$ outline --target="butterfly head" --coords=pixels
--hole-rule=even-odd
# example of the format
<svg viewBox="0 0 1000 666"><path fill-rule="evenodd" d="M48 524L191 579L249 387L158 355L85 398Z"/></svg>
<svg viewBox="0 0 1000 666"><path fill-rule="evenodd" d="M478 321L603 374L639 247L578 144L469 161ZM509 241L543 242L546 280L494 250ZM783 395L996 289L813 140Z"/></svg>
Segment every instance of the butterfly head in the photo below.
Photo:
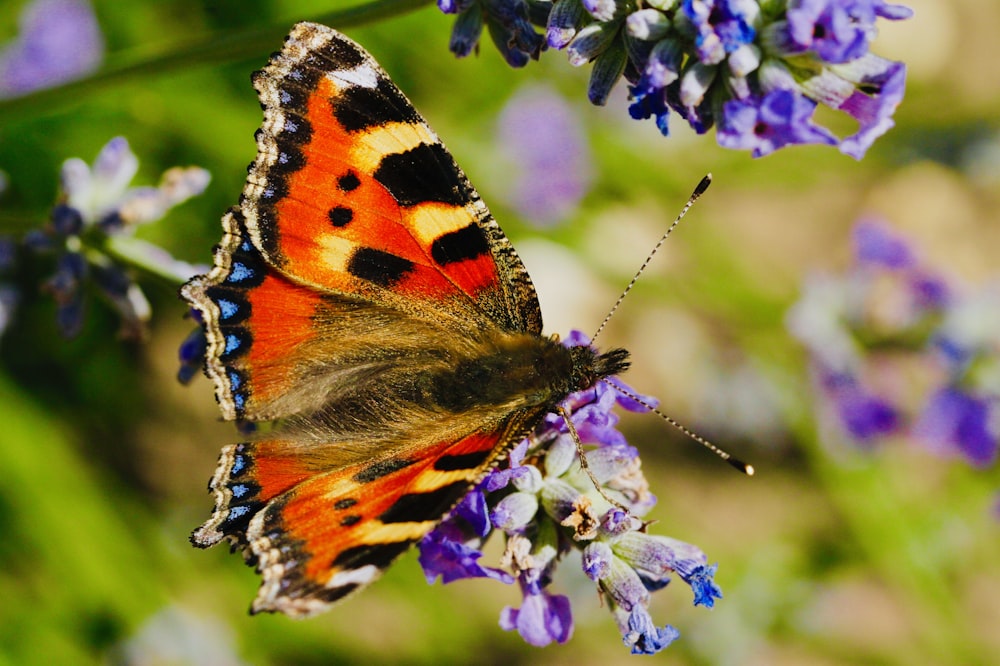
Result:
<svg viewBox="0 0 1000 666"><path fill-rule="evenodd" d="M571 381L574 391L581 391L591 388L596 382L605 377L619 374L627 370L630 365L628 350L616 348L602 354L589 346L582 345L569 348L574 366Z"/></svg>

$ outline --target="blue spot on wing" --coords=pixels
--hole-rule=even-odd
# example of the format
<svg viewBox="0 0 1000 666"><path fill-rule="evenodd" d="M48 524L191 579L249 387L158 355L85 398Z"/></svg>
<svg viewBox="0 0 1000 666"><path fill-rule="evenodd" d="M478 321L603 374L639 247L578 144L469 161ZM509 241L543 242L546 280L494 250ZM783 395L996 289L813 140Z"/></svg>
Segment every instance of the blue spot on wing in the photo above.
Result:
<svg viewBox="0 0 1000 666"><path fill-rule="evenodd" d="M233 262L230 273L226 279L227 282L238 283L246 281L254 278L254 270L250 268L245 264L241 262Z"/></svg>
<svg viewBox="0 0 1000 666"><path fill-rule="evenodd" d="M250 511L249 507L245 506L231 506L226 520L236 520L246 515Z"/></svg>
<svg viewBox="0 0 1000 666"><path fill-rule="evenodd" d="M238 313L240 308L236 302L226 299L219 299L217 302L220 312L220 317L223 319L229 319Z"/></svg>
<svg viewBox="0 0 1000 666"><path fill-rule="evenodd" d="M235 498L241 498L248 493L248 487L244 484L237 484L230 487L233 494Z"/></svg>
<svg viewBox="0 0 1000 666"><path fill-rule="evenodd" d="M230 334L225 337L225 347L224 354L230 354L241 346L242 341L237 335Z"/></svg>
<svg viewBox="0 0 1000 666"><path fill-rule="evenodd" d="M230 476L238 476L245 468L246 464L244 456L240 455L234 456L232 465L230 471Z"/></svg>

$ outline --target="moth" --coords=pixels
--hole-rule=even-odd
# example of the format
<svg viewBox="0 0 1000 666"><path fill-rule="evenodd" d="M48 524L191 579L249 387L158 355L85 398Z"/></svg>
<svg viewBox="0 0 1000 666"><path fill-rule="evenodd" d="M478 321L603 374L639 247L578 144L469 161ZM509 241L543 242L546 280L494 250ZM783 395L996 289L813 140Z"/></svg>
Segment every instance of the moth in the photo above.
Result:
<svg viewBox="0 0 1000 666"><path fill-rule="evenodd" d="M191 537L200 548L227 541L261 572L262 583L251 610L310 616L371 583L401 554L432 529L467 492L569 394L628 368L628 352L618 348L602 354L587 346L566 347L543 333L536 292L520 259L471 184L425 121L370 55L343 34L314 23L298 23L264 69L252 77L265 114L241 201L223 217L224 237L214 252L214 268L183 286L181 295L200 316L207 340L206 369L225 419L278 424L259 438L225 447L210 485L216 503L212 515Z"/></svg>

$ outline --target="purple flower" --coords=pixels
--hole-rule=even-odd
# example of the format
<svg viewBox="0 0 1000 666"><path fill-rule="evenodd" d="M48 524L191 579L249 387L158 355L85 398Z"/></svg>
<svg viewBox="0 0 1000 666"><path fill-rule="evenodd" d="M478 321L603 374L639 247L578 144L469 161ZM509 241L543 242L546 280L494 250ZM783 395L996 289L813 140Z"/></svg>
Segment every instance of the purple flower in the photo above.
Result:
<svg viewBox="0 0 1000 666"><path fill-rule="evenodd" d="M445 585L458 579L481 577L495 579L510 585L514 578L502 570L483 566L478 563L483 554L480 550L458 540L457 530L440 527L427 535L421 540L419 550L419 562L425 573L428 583L433 583L439 575ZM452 539L447 535L452 530Z"/></svg>
<svg viewBox="0 0 1000 666"><path fill-rule="evenodd" d="M948 386L937 390L930 398L927 405L914 427L914 435L938 452L957 451L975 466L984 467L996 461L999 434L990 427L991 413L997 401L973 395L956 387Z"/></svg>
<svg viewBox="0 0 1000 666"><path fill-rule="evenodd" d="M509 64L514 67L523 67L531 59L537 59L544 43L544 38L534 30L528 18L529 10L526 0L481 0L485 20L493 42Z"/></svg>
<svg viewBox="0 0 1000 666"><path fill-rule="evenodd" d="M902 100L905 91L906 65L869 55L853 63L831 68L835 73L854 83L856 89L836 107L852 116L859 124L859 131L841 141L840 152L860 160L875 140L895 125L892 116Z"/></svg>
<svg viewBox="0 0 1000 666"><path fill-rule="evenodd" d="M551 594L532 585L521 584L524 598L521 608L505 607L501 613L500 624L501 628L508 631L515 629L528 644L538 647L544 647L554 641L561 644L569 640L573 631L573 624L569 600L566 596Z"/></svg>
<svg viewBox="0 0 1000 666"><path fill-rule="evenodd" d="M695 42L697 56L702 63L710 65L717 64L742 45L752 42L755 36L753 24L760 12L760 6L753 0L683 0L681 10L695 28L697 35Z"/></svg>
<svg viewBox="0 0 1000 666"><path fill-rule="evenodd" d="M511 185L513 204L519 214L538 226L548 226L560 222L573 213L588 190L592 176L591 161L585 135L574 111L558 94L548 88L530 88L521 90L510 99L501 112L498 122L498 140L500 148L517 167L511 170L513 179Z"/></svg>
<svg viewBox="0 0 1000 666"><path fill-rule="evenodd" d="M629 610L618 608L614 611L625 645L630 647L632 654L654 655L664 649L680 636L679 630L670 625L656 627L647 609L643 606L636 606Z"/></svg>
<svg viewBox="0 0 1000 666"><path fill-rule="evenodd" d="M893 232L887 224L876 218L863 218L856 223L852 231L852 239L854 247L853 253L856 260L861 264L868 264L893 270L909 269L915 266L916 259L913 251L905 238Z"/></svg>
<svg viewBox="0 0 1000 666"><path fill-rule="evenodd" d="M723 147L741 149L751 149L754 157L760 157L789 144L821 143L835 146L837 140L830 132L812 123L811 119L816 106L814 102L789 90L773 90L762 98L753 98L745 100L731 100L725 103L716 141Z"/></svg>
<svg viewBox="0 0 1000 666"><path fill-rule="evenodd" d="M20 19L20 35L0 51L0 98L14 97L79 78L95 70L103 59L104 45L100 29L89 2L85 0L37 0L25 6Z"/></svg>
<svg viewBox="0 0 1000 666"><path fill-rule="evenodd" d="M919 441L944 456L957 453L980 468L996 461L1000 444L997 415L1000 387L995 370L1000 361L1000 281L993 281L970 293L955 293L949 282L926 266L907 239L876 219L859 221L853 233L855 264L845 276L811 283L801 301L789 312L788 328L809 347L819 389L839 423L855 442L867 446L888 435L905 435ZM927 383L903 384L893 380L877 394L865 386L860 377L897 378L901 366L909 376L920 376L911 366L927 365ZM906 410L906 406L924 395L921 410Z"/></svg>
<svg viewBox="0 0 1000 666"><path fill-rule="evenodd" d="M180 365L178 370L177 379L181 384L188 384L198 373L203 368L207 345L207 338L202 327L198 326L187 336L178 349L178 357ZM198 311L191 309L191 316L200 320Z"/></svg>
<svg viewBox="0 0 1000 666"><path fill-rule="evenodd" d="M25 245L39 252L59 253L56 272L43 286L57 301L57 321L64 336L73 337L80 331L84 314L82 284L89 279L120 315L123 337L140 338L150 314L149 303L122 263L139 266L180 283L197 274L207 272L207 268L176 260L158 246L131 236L137 226L161 219L170 208L202 192L210 181L208 171L195 167L171 169L165 172L158 187L129 187L138 169L138 160L123 137L115 137L104 146L91 166L78 158L66 159L61 170L60 202L53 208L47 227L30 232L24 239Z"/></svg>
<svg viewBox="0 0 1000 666"><path fill-rule="evenodd" d="M682 578L691 588L694 594L694 605L702 605L713 608L715 599L721 599L723 594L713 578L718 566L717 564L709 566L698 564L685 573L683 569L678 567L677 571Z"/></svg>
<svg viewBox="0 0 1000 666"><path fill-rule="evenodd" d="M511 67L524 67L530 59L537 59L544 42L543 36L536 33L529 20L528 3L524 0L438 0L438 8L445 13L458 15L454 26L449 49L458 57L465 57L476 50L484 24L493 42Z"/></svg>
<svg viewBox="0 0 1000 666"><path fill-rule="evenodd" d="M890 5L881 0L798 0L791 3L787 11L787 45L792 52L813 51L822 60L828 63L844 63L859 58L867 53L869 43L876 34L875 21L879 17L895 20L912 17L912 11L900 5Z"/></svg>
<svg viewBox="0 0 1000 666"><path fill-rule="evenodd" d="M530 3L525 0L438 0L444 12L457 13L451 48L458 56L473 52L485 22L497 47L512 66L523 66L546 46L565 51L572 66L593 66L587 93L592 104L603 105L622 76L628 81L631 100L628 110L632 119L652 119L665 137L671 109L700 134L719 126L718 144L726 147L752 150L757 158L788 145L815 143L833 145L859 160L876 139L888 130L905 88L905 67L868 53L877 19L899 20L912 16L910 9L880 0L798 0L764 3L759 0L690 0L632 3L621 0L558 0ZM817 103L850 115L859 123L858 131L842 141L810 121ZM544 40L532 27L545 27Z"/></svg>
<svg viewBox="0 0 1000 666"><path fill-rule="evenodd" d="M897 432L902 425L899 412L890 402L868 391L852 375L833 373L819 369L820 381L825 392L835 409L841 425L852 438L860 444L869 445L880 438Z"/></svg>
<svg viewBox="0 0 1000 666"><path fill-rule="evenodd" d="M640 120L655 117L657 127L663 136L669 136L669 120L670 108L667 103L666 88L645 88L637 86L629 89L634 102L629 106L629 114L633 119Z"/></svg>

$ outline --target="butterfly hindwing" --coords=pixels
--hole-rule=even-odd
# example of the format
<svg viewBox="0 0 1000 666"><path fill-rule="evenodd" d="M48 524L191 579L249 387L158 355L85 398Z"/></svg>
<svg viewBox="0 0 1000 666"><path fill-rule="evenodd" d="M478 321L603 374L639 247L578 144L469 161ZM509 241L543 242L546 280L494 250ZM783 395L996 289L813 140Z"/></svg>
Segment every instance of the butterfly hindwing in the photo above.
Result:
<svg viewBox="0 0 1000 666"><path fill-rule="evenodd" d="M498 444L524 433L524 416L497 430L484 431L406 451L387 452L375 458L344 465L327 466L322 456L295 455L299 443L279 438L228 446L223 450L218 471L209 486L217 498L213 517L191 537L194 543L205 548L226 539L242 549L249 562L256 565L264 579L252 611L278 611L295 616L310 616L372 582L398 557L436 525L443 514L461 499L502 451Z"/></svg>

